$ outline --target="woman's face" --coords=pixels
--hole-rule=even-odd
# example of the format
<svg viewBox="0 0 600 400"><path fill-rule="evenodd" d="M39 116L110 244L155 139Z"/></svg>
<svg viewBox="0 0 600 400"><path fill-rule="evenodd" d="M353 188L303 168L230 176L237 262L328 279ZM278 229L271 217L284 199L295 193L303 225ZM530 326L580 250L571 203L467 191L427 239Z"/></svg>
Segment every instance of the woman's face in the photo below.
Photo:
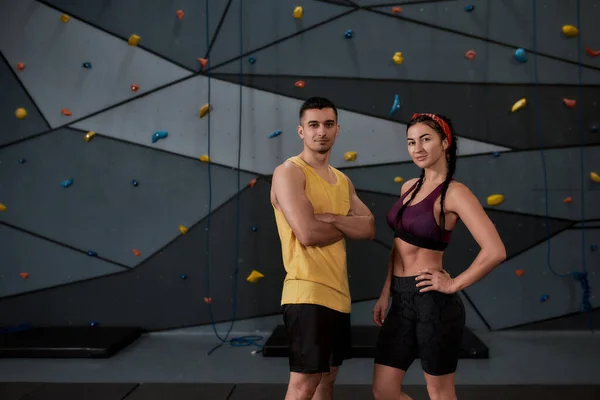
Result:
<svg viewBox="0 0 600 400"><path fill-rule="evenodd" d="M439 133L425 123L417 123L409 128L407 132L407 139L408 151L414 163L420 168L427 168L438 162L441 157L445 157L445 150L448 148L446 139L442 140Z"/></svg>

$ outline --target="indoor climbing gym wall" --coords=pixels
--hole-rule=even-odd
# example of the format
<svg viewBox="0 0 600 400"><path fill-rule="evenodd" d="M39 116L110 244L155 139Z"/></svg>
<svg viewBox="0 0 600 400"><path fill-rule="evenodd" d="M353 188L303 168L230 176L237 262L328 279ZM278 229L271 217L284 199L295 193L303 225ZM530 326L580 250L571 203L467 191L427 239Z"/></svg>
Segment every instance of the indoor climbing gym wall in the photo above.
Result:
<svg viewBox="0 0 600 400"><path fill-rule="evenodd" d="M495 224L507 248L508 259L487 278L461 293L471 311L489 330L512 328L598 308L600 245L600 26L600 0L583 0L578 14L575 0L504 1L272 0L125 0L0 0L0 326L39 325L137 326L149 330L162 330L278 314L284 272L280 244L269 198L271 172L279 164L302 150L296 130L300 104L311 96L326 96L338 104L341 132L331 155L331 164L347 174L377 219L376 240L348 243L350 285L354 302L377 299L384 279L393 235L385 223L385 213L397 198L402 182L419 175L406 150L406 123L414 112L442 113L452 118L460 146L456 178L470 187ZM445 268L454 276L469 266L480 248L461 223L444 258Z"/></svg>

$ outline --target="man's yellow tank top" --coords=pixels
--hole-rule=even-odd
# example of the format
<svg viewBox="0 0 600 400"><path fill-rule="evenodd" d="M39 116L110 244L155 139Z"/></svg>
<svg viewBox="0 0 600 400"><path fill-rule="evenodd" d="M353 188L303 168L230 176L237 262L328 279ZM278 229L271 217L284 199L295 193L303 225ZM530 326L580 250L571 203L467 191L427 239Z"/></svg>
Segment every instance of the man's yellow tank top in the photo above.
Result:
<svg viewBox="0 0 600 400"><path fill-rule="evenodd" d="M274 207L275 216L282 247L283 263L287 273L284 281L281 304L296 304L303 303L318 304L348 314L351 310L351 300L348 280L346 256L346 245L344 239L330 245L321 247L313 246L305 247L297 239L281 211ZM314 209L315 214L327 213L341 215L347 215L350 209L350 199L348 179L337 169L330 167L337 177L337 182L333 184L328 183L310 166L297 155L288 159L303 170L306 179L305 192Z"/></svg>

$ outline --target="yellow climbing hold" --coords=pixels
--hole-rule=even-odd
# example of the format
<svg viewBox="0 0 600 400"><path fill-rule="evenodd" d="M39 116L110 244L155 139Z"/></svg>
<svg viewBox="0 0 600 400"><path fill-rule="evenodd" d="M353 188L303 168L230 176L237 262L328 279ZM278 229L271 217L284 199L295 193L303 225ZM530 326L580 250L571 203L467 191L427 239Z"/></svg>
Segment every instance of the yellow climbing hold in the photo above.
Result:
<svg viewBox="0 0 600 400"><path fill-rule="evenodd" d="M184 235L188 232L188 228L184 227L186 226L180 225L179 228L180 232Z"/></svg>
<svg viewBox="0 0 600 400"><path fill-rule="evenodd" d="M97 134L93 131L88 131L84 137L85 141L88 142Z"/></svg>
<svg viewBox="0 0 600 400"><path fill-rule="evenodd" d="M513 104L511 111L514 112L520 109L525 107L527 102L525 98L522 98Z"/></svg>
<svg viewBox="0 0 600 400"><path fill-rule="evenodd" d="M258 281L263 278L264 278L264 275L261 273L255 270L252 270L250 274L246 279L249 282L254 283Z"/></svg>
<svg viewBox="0 0 600 400"><path fill-rule="evenodd" d="M6 206L4 204L0 203L0 211L6 211Z"/></svg>
<svg viewBox="0 0 600 400"><path fill-rule="evenodd" d="M590 178L596 183L600 183L600 175L595 172L590 172Z"/></svg>
<svg viewBox="0 0 600 400"><path fill-rule="evenodd" d="M132 34L129 39L128 42L128 44L132 46L136 46L138 45L141 38L138 35Z"/></svg>
<svg viewBox="0 0 600 400"><path fill-rule="evenodd" d="M211 109L211 107L209 104L205 104L205 105L201 107L200 112L199 111L200 118L202 118L208 114Z"/></svg>
<svg viewBox="0 0 600 400"><path fill-rule="evenodd" d="M396 52L392 58L395 63L399 65L403 63L404 59L402 53L403 52Z"/></svg>
<svg viewBox="0 0 600 400"><path fill-rule="evenodd" d="M562 32L565 36L570 37L576 37L578 34L579 33L578 28L572 25L564 25L562 28Z"/></svg>
<svg viewBox="0 0 600 400"><path fill-rule="evenodd" d="M347 161L355 161L357 153L358 152L349 151L344 154L344 159Z"/></svg>
<svg viewBox="0 0 600 400"><path fill-rule="evenodd" d="M302 6L298 6L294 8L293 14L294 18L299 19L303 17L303 10Z"/></svg>
<svg viewBox="0 0 600 400"><path fill-rule="evenodd" d="M70 18L68 15L64 14L63 14L60 16L60 20L64 23L65 23L69 22Z"/></svg>
<svg viewBox="0 0 600 400"><path fill-rule="evenodd" d="M15 112L15 114L16 118L21 119L22 119L26 118L27 114L27 111L23 108L18 108Z"/></svg>
<svg viewBox="0 0 600 400"><path fill-rule="evenodd" d="M490 195L487 199L487 205L490 206L495 206L501 204L504 200L504 196L501 194L493 194L495 195Z"/></svg>
<svg viewBox="0 0 600 400"><path fill-rule="evenodd" d="M402 177L398 176L397 175L394 179L394 182L397 183L402 183L404 181Z"/></svg>
<svg viewBox="0 0 600 400"><path fill-rule="evenodd" d="M208 162L210 161L210 157L207 155L205 154L200 156L200 161L204 162Z"/></svg>

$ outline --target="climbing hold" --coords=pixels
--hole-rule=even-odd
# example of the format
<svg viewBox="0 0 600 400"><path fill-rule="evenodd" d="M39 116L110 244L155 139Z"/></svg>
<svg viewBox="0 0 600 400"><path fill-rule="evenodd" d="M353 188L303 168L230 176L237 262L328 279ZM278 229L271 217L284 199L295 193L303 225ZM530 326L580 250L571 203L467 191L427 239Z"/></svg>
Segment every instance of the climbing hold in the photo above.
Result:
<svg viewBox="0 0 600 400"><path fill-rule="evenodd" d="M595 172L590 172L590 177L594 183L600 183L600 175L599 175Z"/></svg>
<svg viewBox="0 0 600 400"><path fill-rule="evenodd" d="M590 132L593 133L597 133L598 131L598 126L596 125L592 125L590 128Z"/></svg>
<svg viewBox="0 0 600 400"><path fill-rule="evenodd" d="M90 69L92 68L92 66L90 62L85 62L82 64L83 68Z"/></svg>
<svg viewBox="0 0 600 400"><path fill-rule="evenodd" d="M188 228L184 227L186 226L180 225L179 228L180 232L184 235L188 232Z"/></svg>
<svg viewBox="0 0 600 400"><path fill-rule="evenodd" d="M61 182L61 186L65 188L66 188L70 187L73 183L74 180L71 178L66 180L65 180Z"/></svg>
<svg viewBox="0 0 600 400"><path fill-rule="evenodd" d="M525 63L527 61L526 54L525 50L523 48L519 48L515 51L514 56L515 60L521 63Z"/></svg>
<svg viewBox="0 0 600 400"><path fill-rule="evenodd" d="M294 86L298 88L304 88L305 86L305 82L300 80L295 82Z"/></svg>
<svg viewBox="0 0 600 400"><path fill-rule="evenodd" d="M90 131L86 133L84 137L85 141L88 142L96 135L96 133L92 131Z"/></svg>
<svg viewBox="0 0 600 400"><path fill-rule="evenodd" d="M404 59L402 53L403 52L396 52L392 58L395 63L399 65L403 63Z"/></svg>
<svg viewBox="0 0 600 400"><path fill-rule="evenodd" d="M212 108L210 104L206 104L200 108L199 114L200 118L202 118L208 114Z"/></svg>
<svg viewBox="0 0 600 400"><path fill-rule="evenodd" d="M393 14L397 14L402 12L402 8L397 6L393 7L392 8L392 12Z"/></svg>
<svg viewBox="0 0 600 400"><path fill-rule="evenodd" d="M132 184L135 188L136 187L139 185L138 181L134 180L132 180Z"/></svg>
<svg viewBox="0 0 600 400"><path fill-rule="evenodd" d="M476 56L476 52L474 50L470 50L466 52L465 56L468 60L472 60Z"/></svg>
<svg viewBox="0 0 600 400"><path fill-rule="evenodd" d="M523 98L513 104L511 111L514 112L526 106L526 100L527 99Z"/></svg>
<svg viewBox="0 0 600 400"><path fill-rule="evenodd" d="M500 152L496 151L492 153L492 155L495 159L496 158L500 156Z"/></svg>
<svg viewBox="0 0 600 400"><path fill-rule="evenodd" d="M353 37L353 31L349 29L345 32L344 36L349 39Z"/></svg>
<svg viewBox="0 0 600 400"><path fill-rule="evenodd" d="M181 274L180 277L180 279L185 280L187 279L187 275L185 274Z"/></svg>
<svg viewBox="0 0 600 400"><path fill-rule="evenodd" d="M573 200L571 196L567 197L562 201L566 204L568 204L572 203Z"/></svg>
<svg viewBox="0 0 600 400"><path fill-rule="evenodd" d="M468 5L465 5L464 9L466 12L470 12L474 11L475 7L475 6L471 4L466 4Z"/></svg>
<svg viewBox="0 0 600 400"><path fill-rule="evenodd" d="M98 323L95 321L91 321L90 324L91 327L94 327L98 326Z"/></svg>
<svg viewBox="0 0 600 400"><path fill-rule="evenodd" d="M246 279L249 282L254 283L258 281L263 278L264 278L264 275L261 273L255 270L252 270L250 274Z"/></svg>
<svg viewBox="0 0 600 400"><path fill-rule="evenodd" d="M249 57L248 62L251 64L255 64L256 60L256 58L254 57Z"/></svg>
<svg viewBox="0 0 600 400"><path fill-rule="evenodd" d="M19 161L20 164L22 164L26 162L26 160L22 158L20 158Z"/></svg>
<svg viewBox="0 0 600 400"><path fill-rule="evenodd" d="M565 36L570 37L576 37L578 34L578 28L572 25L564 25L562 28L562 32Z"/></svg>
<svg viewBox="0 0 600 400"><path fill-rule="evenodd" d="M6 207L4 204L0 203L0 211L6 211L7 208Z"/></svg>
<svg viewBox="0 0 600 400"><path fill-rule="evenodd" d="M15 111L15 115L17 119L25 119L27 116L27 111L23 108L19 108Z"/></svg>
<svg viewBox="0 0 600 400"><path fill-rule="evenodd" d="M201 155L199 159L200 159L200 161L208 163L210 161L210 157L208 155L204 154L205 155Z"/></svg>
<svg viewBox="0 0 600 400"><path fill-rule="evenodd" d="M71 17L65 14L63 14L60 16L60 20L64 23L65 23L69 22L70 18Z"/></svg>
<svg viewBox="0 0 600 400"><path fill-rule="evenodd" d="M141 254L142 253L138 250L137 249L133 249L133 254L136 256L140 256Z"/></svg>
<svg viewBox="0 0 600 400"><path fill-rule="evenodd" d="M95 257L99 254L96 253L98 252L92 251L91 250L87 252L88 256Z"/></svg>
<svg viewBox="0 0 600 400"><path fill-rule="evenodd" d="M255 178L253 179L249 182L249 186L252 188L256 185L257 181L257 179Z"/></svg>
<svg viewBox="0 0 600 400"><path fill-rule="evenodd" d="M293 12L293 16L295 19L299 19L303 17L303 10L302 6L296 6Z"/></svg>
<svg viewBox="0 0 600 400"><path fill-rule="evenodd" d="M154 133L152 137L152 143L156 143L159 140L164 139L168 136L168 132L164 131L158 131Z"/></svg>
<svg viewBox="0 0 600 400"><path fill-rule="evenodd" d="M590 250L592 251L596 251L598 248L598 246L594 244L590 246Z"/></svg>
<svg viewBox="0 0 600 400"><path fill-rule="evenodd" d="M29 277L29 273L25 272L21 272L20 275L22 279L27 279Z"/></svg>
<svg viewBox="0 0 600 400"><path fill-rule="evenodd" d="M399 95L397 94L395 94L393 104L389 112L388 116L390 116L394 113L400 109L400 104Z"/></svg>
<svg viewBox="0 0 600 400"><path fill-rule="evenodd" d="M563 98L563 101L565 105L569 108L574 108L576 105L576 100L565 98Z"/></svg>
<svg viewBox="0 0 600 400"><path fill-rule="evenodd" d="M200 63L202 68L206 68L208 64L208 59L204 58L197 58L198 62Z"/></svg>
<svg viewBox="0 0 600 400"><path fill-rule="evenodd" d="M139 87L137 84L132 84L130 87L131 91L136 92L138 91Z"/></svg>
<svg viewBox="0 0 600 400"><path fill-rule="evenodd" d="M25 67L24 63L20 62L16 64L16 68L20 71L22 71Z"/></svg>
<svg viewBox="0 0 600 400"><path fill-rule="evenodd" d="M487 205L490 206L495 206L501 204L504 200L504 196L501 194L494 194L487 197Z"/></svg>
<svg viewBox="0 0 600 400"><path fill-rule="evenodd" d="M547 295L543 295L540 299L541 302L546 302L549 298L549 296Z"/></svg>
<svg viewBox="0 0 600 400"><path fill-rule="evenodd" d="M280 130L277 130L273 131L273 132L269 134L268 138L273 138L278 136L281 135L282 131Z"/></svg>
<svg viewBox="0 0 600 400"><path fill-rule="evenodd" d="M129 36L128 43L128 44L132 46L136 46L139 44L141 37L137 35L133 34Z"/></svg>
<svg viewBox="0 0 600 400"><path fill-rule="evenodd" d="M344 154L344 159L347 161L355 161L357 154L357 152L349 151Z"/></svg>
<svg viewBox="0 0 600 400"><path fill-rule="evenodd" d="M184 17L184 13L181 9L176 12L176 14L177 18L181 21Z"/></svg>
<svg viewBox="0 0 600 400"><path fill-rule="evenodd" d="M394 182L397 183L402 183L404 181L402 177L398 176L397 175L394 179Z"/></svg>
<svg viewBox="0 0 600 400"><path fill-rule="evenodd" d="M589 56L594 57L598 57L596 56L600 55L600 50L592 50L591 48L587 47L586 46L586 51Z"/></svg>
<svg viewBox="0 0 600 400"><path fill-rule="evenodd" d="M254 225L252 225L251 228L252 231L255 232L257 231L257 227Z"/></svg>
<svg viewBox="0 0 600 400"><path fill-rule="evenodd" d="M515 272L518 277L522 277L524 275L525 271L526 270L521 269L517 269Z"/></svg>
<svg viewBox="0 0 600 400"><path fill-rule="evenodd" d="M61 111L62 114L66 116L70 116L72 115L71 111L65 108L64 107Z"/></svg>
<svg viewBox="0 0 600 400"><path fill-rule="evenodd" d="M206 304L212 304L212 298L208 297L204 297L204 300Z"/></svg>

